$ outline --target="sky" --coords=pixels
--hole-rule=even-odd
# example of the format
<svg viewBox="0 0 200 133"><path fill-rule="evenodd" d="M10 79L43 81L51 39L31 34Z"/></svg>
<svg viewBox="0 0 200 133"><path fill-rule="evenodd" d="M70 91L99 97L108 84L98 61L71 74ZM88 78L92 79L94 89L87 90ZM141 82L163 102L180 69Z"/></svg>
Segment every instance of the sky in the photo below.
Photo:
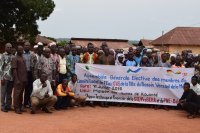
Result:
<svg viewBox="0 0 200 133"><path fill-rule="evenodd" d="M96 38L119 39L139 40L142 39L155 39L162 35L162 30L165 33L174 28L179 26L196 27L200 26L200 0L54 0L56 6L53 13L49 16L47 20L43 21L38 21L39 31L41 31L41 35L57 38L69 38L73 37L88 38Z"/></svg>

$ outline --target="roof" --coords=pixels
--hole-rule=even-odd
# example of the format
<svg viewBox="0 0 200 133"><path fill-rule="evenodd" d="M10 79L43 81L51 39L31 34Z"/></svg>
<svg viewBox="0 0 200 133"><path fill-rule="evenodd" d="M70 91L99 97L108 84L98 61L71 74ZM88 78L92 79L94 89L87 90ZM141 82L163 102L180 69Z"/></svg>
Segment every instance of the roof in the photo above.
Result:
<svg viewBox="0 0 200 133"><path fill-rule="evenodd" d="M150 43L154 40L145 39L141 39L138 45L148 46L152 46Z"/></svg>
<svg viewBox="0 0 200 133"><path fill-rule="evenodd" d="M200 45L200 27L177 27L172 30L168 32L162 36L156 39L149 44L156 45L162 45L160 44L167 45Z"/></svg>
<svg viewBox="0 0 200 133"><path fill-rule="evenodd" d="M80 46L85 47L89 44L87 43L93 43L95 47L101 48L100 47L104 41L105 42L106 42L109 48L114 49L120 49L127 48L131 47L131 46L128 41L129 40L121 39L108 39L92 38L71 38L71 42L75 44L76 45L82 45Z"/></svg>
<svg viewBox="0 0 200 133"><path fill-rule="evenodd" d="M35 40L35 43L42 42L44 44L48 44L53 42L55 42L51 40L46 37L38 35L37 36Z"/></svg>
<svg viewBox="0 0 200 133"><path fill-rule="evenodd" d="M102 41L109 42L107 41L121 42L128 42L128 40L124 39L109 39L95 38L76 38L72 37L71 40L80 40L93 41Z"/></svg>

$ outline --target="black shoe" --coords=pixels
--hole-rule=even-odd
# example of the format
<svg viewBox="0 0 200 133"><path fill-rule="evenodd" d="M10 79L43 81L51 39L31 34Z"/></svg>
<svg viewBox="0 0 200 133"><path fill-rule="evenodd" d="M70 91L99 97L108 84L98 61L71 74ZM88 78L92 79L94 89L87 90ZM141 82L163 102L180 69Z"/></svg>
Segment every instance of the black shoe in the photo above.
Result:
<svg viewBox="0 0 200 133"><path fill-rule="evenodd" d="M15 109L15 113L17 114L21 114L23 113L19 110L21 109Z"/></svg>
<svg viewBox="0 0 200 133"><path fill-rule="evenodd" d="M189 119L197 118L196 117L196 115L192 114L190 114L186 117Z"/></svg>
<svg viewBox="0 0 200 133"><path fill-rule="evenodd" d="M44 111L46 113L53 113L50 111L45 107L41 109L43 110L41 111Z"/></svg>
<svg viewBox="0 0 200 133"><path fill-rule="evenodd" d="M32 106L28 105L24 105L24 108L30 108Z"/></svg>
<svg viewBox="0 0 200 133"><path fill-rule="evenodd" d="M7 112L9 111L5 108L2 108L1 111L3 112Z"/></svg>
<svg viewBox="0 0 200 133"><path fill-rule="evenodd" d="M22 109L21 107L20 112L28 112L23 108Z"/></svg>
<svg viewBox="0 0 200 133"><path fill-rule="evenodd" d="M90 102L89 105L91 107L95 107L94 102Z"/></svg>
<svg viewBox="0 0 200 133"><path fill-rule="evenodd" d="M102 101L100 104L101 107L105 107L104 103Z"/></svg>
<svg viewBox="0 0 200 133"><path fill-rule="evenodd" d="M105 107L108 108L109 107L108 103L105 103Z"/></svg>
<svg viewBox="0 0 200 133"><path fill-rule="evenodd" d="M14 109L12 108L5 108L9 111L14 111Z"/></svg>
<svg viewBox="0 0 200 133"><path fill-rule="evenodd" d="M33 110L32 109L30 113L32 114L36 114L37 113Z"/></svg>

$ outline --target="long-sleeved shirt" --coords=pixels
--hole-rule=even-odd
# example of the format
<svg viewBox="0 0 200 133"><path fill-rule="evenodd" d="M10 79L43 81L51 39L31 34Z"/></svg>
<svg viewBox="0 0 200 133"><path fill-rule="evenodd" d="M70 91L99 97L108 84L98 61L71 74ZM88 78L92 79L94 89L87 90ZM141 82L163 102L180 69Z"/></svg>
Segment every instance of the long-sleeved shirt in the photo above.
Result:
<svg viewBox="0 0 200 133"><path fill-rule="evenodd" d="M48 85L47 86L43 88L42 85L43 87L43 85L40 80L41 79L38 79L34 81L33 84L33 88L32 95L30 96L38 97L36 98L42 99L46 96L44 95L47 94L50 96L53 96L53 93L50 82L47 80L44 82Z"/></svg>
<svg viewBox="0 0 200 133"><path fill-rule="evenodd" d="M179 99L181 100L185 100L187 102L200 103L200 97L191 89L187 90L189 91L184 91L184 92L181 98Z"/></svg>

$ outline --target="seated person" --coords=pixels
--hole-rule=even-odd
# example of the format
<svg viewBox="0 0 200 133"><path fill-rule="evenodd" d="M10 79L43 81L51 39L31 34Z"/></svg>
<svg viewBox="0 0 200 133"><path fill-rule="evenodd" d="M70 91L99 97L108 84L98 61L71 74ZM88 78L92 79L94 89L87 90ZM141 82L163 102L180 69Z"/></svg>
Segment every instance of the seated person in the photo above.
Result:
<svg viewBox="0 0 200 133"><path fill-rule="evenodd" d="M76 102L75 105L80 106L80 104L84 105L87 97L85 96L79 96L77 93L77 75L76 74L72 74L71 79L68 84L68 86L71 90L71 91L75 93L75 96L74 97Z"/></svg>
<svg viewBox="0 0 200 133"><path fill-rule="evenodd" d="M195 118L196 114L197 115L200 108L200 97L191 89L190 88L190 84L186 82L183 87L184 91L184 92L181 98L180 98L178 106L180 106L188 112L190 114L187 117L190 119Z"/></svg>
<svg viewBox="0 0 200 133"><path fill-rule="evenodd" d="M33 83L33 90L31 96L31 101L32 109L31 114L35 114L37 108L43 108L41 109L47 113L53 113L48 110L52 107L53 107L57 100L57 97L53 95L53 93L50 82L47 80L47 76L46 74L42 74L40 78L40 79L35 80Z"/></svg>
<svg viewBox="0 0 200 133"><path fill-rule="evenodd" d="M79 97L75 96L75 94L70 88L68 85L68 81L67 79L63 79L62 84L60 84L58 85L56 90L56 94L58 98L58 100L56 104L55 103L55 108L58 109L66 108L66 107L70 106L74 106L78 104L79 102L80 104L80 100Z"/></svg>
<svg viewBox="0 0 200 133"><path fill-rule="evenodd" d="M60 110L58 109L63 109L67 107L69 107L69 106L74 104L74 101L71 99L73 99L75 94L74 94L68 86L68 81L67 79L63 79L61 84L58 85L56 89L55 95L56 95L58 99L55 105L55 109Z"/></svg>
<svg viewBox="0 0 200 133"><path fill-rule="evenodd" d="M195 91L193 92L195 92L198 94L196 95L200 95L200 84L198 84L198 77L197 76L193 76L191 79L191 89Z"/></svg>

